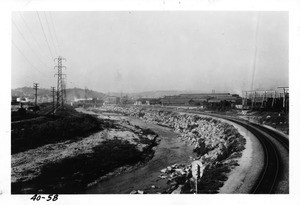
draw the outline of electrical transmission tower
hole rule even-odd
[[[62,62],[63,60],[66,61],[66,59],[59,56],[59,57],[54,59],[54,61],[57,60],[58,65],[53,68],[57,68],[57,73],[56,72],[55,76],[57,75],[57,108],[61,106],[62,107],[64,107],[64,90],[65,88],[64,83],[63,76],[65,76],[65,74],[63,74],[62,69],[67,67],[62,65]]]

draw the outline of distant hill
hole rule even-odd
[[[68,100],[81,99],[86,98],[84,97],[91,98],[98,98],[103,99],[106,95],[103,93],[87,89],[85,93],[85,89],[77,88],[72,88],[70,89],[66,89],[67,94],[67,98]]]
[[[33,88],[34,87],[23,87],[21,88],[12,89],[11,91],[11,95],[14,96],[27,97],[31,98],[34,97],[35,91]],[[40,88],[38,90],[38,95],[43,96],[48,96],[52,95],[50,89],[46,89]]]
[[[164,90],[160,90],[156,91],[148,91],[132,93],[122,93],[122,96],[127,96],[135,99],[140,98],[160,98],[166,96],[176,95],[183,94],[202,93],[206,93],[208,92],[200,91],[192,91]],[[84,99],[85,97],[90,98],[98,98],[103,99],[107,95],[101,92],[99,92],[87,89],[87,91],[85,94],[85,89],[79,88],[68,88],[67,90],[66,88],[67,96],[67,100],[74,101],[72,100],[79,99]],[[19,88],[13,89],[11,90],[12,96],[16,96],[34,98],[34,89],[31,87],[21,87],[23,88]],[[45,89],[42,88],[38,89],[38,96],[41,97],[45,97],[53,99],[52,98],[52,94],[50,89]],[[121,92],[110,92],[109,95],[112,96],[116,96],[120,97],[121,96]]]
[[[87,89],[87,91],[85,94],[85,89],[77,88],[68,88],[67,90],[66,88],[67,100],[81,99],[86,97],[89,98],[98,98],[102,99],[106,96],[103,93]],[[12,89],[11,91],[11,95],[13,96],[26,97],[30,98],[34,98],[35,91],[34,90],[32,87],[23,87],[21,88]],[[50,89],[39,88],[38,91],[38,96],[41,97],[47,97],[52,98],[52,93]]]
[[[198,91],[175,91],[177,90],[171,91],[166,91],[160,90],[162,91],[147,91],[143,92],[133,93],[127,94],[130,96],[136,98],[160,98],[165,96],[169,96],[183,94],[200,93],[202,92]]]
[[[112,96],[118,96],[116,97],[126,96],[126,95],[132,98],[158,98],[163,97],[167,95],[176,95],[184,93],[187,93],[183,91],[143,91],[145,92],[128,93],[114,92],[110,92],[109,95]]]

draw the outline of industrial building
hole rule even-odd
[[[161,101],[162,105],[167,106],[203,106],[212,108],[217,107],[224,107],[224,106],[228,107],[232,107],[236,105],[237,104],[241,104],[242,100],[240,96],[235,94],[225,93],[199,93],[197,94],[182,94],[175,96],[166,96],[163,98],[161,98]]]
[[[225,93],[198,93],[196,94],[183,94],[170,96],[166,96],[162,98],[140,98],[136,100],[134,104],[137,105],[151,105],[174,106],[198,106],[203,108],[204,107],[214,109],[223,109],[235,107],[238,104],[242,104],[242,99],[239,95],[235,94]]]
[[[259,91],[245,91],[243,95],[243,101],[242,106],[243,104],[243,109],[253,109],[257,110],[276,111],[283,111],[288,112],[289,110],[289,95],[288,88],[286,88],[283,93],[277,90]]]
[[[161,99],[157,98],[140,98],[136,100],[134,104],[135,105],[161,105]]]
[[[71,105],[74,107],[100,107],[102,106],[104,101],[98,98],[91,98],[89,99],[84,99],[78,100],[74,102],[71,102]]]
[[[107,96],[104,101],[104,105],[107,105],[120,104],[120,97],[114,96]]]

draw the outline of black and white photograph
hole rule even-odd
[[[9,167],[9,196],[27,196],[27,202],[55,202],[68,195],[92,196],[123,195],[129,198],[133,195],[161,195],[178,194],[192,197],[224,195],[266,195],[288,197],[295,194],[292,184],[296,173],[291,159],[300,153],[290,153],[290,140],[297,138],[289,125],[295,123],[292,112],[295,105],[292,92],[293,85],[290,81],[291,64],[296,55],[291,51],[296,44],[291,44],[292,36],[300,36],[300,24],[295,28],[293,11],[286,9],[277,10],[263,9],[236,10],[224,9],[133,9],[120,9],[70,10],[50,7],[38,9],[15,9],[10,12],[10,48],[11,53],[9,78],[10,86],[8,93],[10,97],[9,107],[4,108],[9,112],[9,118],[4,119],[9,125],[7,135],[9,144],[5,144],[9,154],[7,161]],[[208,1],[209,6],[220,1]],[[24,6],[30,5],[29,0]]]

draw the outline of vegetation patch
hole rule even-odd
[[[67,140],[75,140],[79,138],[86,137],[95,132],[100,131],[107,128],[113,128],[114,126],[112,122],[108,120],[99,119],[95,117],[90,115],[77,113],[76,111],[69,110],[67,111],[60,111],[57,116],[50,116],[44,117],[40,119],[13,124],[12,123],[11,140],[11,144],[12,154],[24,151],[38,147],[46,144],[59,142]]]
[[[12,186],[12,193],[65,193],[63,194],[83,193],[87,185],[102,176],[113,171],[117,168],[127,165],[133,165],[139,162],[147,160],[154,154],[152,147],[148,147],[147,150],[139,151],[136,146],[137,145],[131,144],[127,141],[121,140],[116,138],[116,139],[104,141],[102,144],[93,148],[93,152],[88,154],[81,154],[71,158],[66,158],[58,162],[49,163],[43,167],[39,176],[30,181],[13,183]]]

